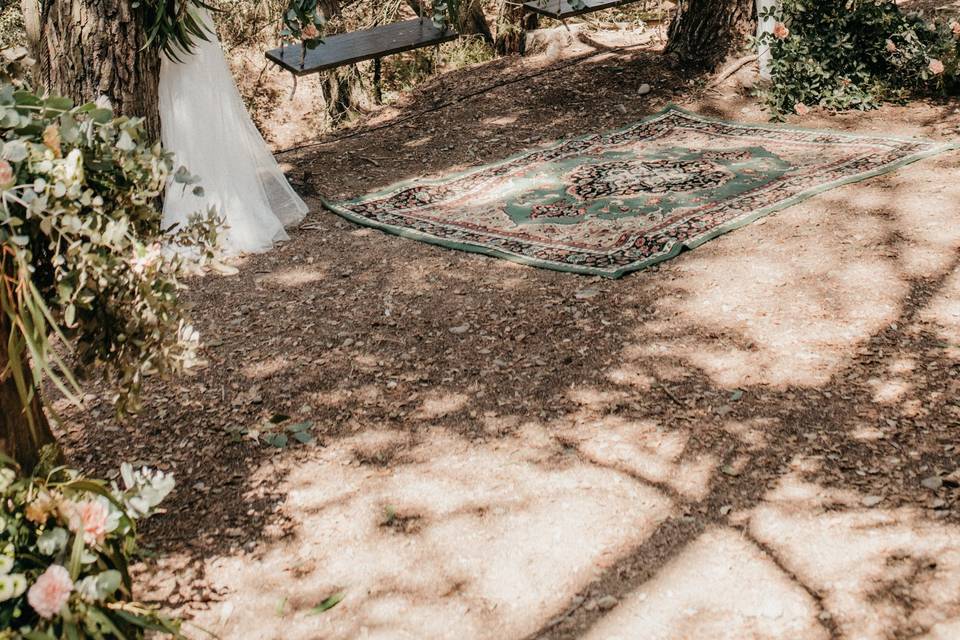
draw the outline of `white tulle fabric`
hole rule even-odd
[[[226,223],[219,250],[228,255],[269,250],[276,242],[288,239],[285,228],[302,220],[309,209],[288,183],[271,152],[250,118],[228,67],[219,41],[211,33],[210,40],[199,42],[191,54],[182,54],[183,63],[163,59],[159,86],[162,141],[165,147],[176,155],[177,164],[185,166],[191,173],[200,177],[204,192],[202,197],[195,196],[190,189],[171,183],[167,188],[163,219],[165,226],[184,224],[193,213],[215,207]],[[203,17],[212,26],[209,13]]]

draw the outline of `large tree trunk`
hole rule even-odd
[[[0,317],[0,450],[18,462],[26,473],[31,472],[40,460],[41,449],[47,445],[55,445],[55,440],[46,417],[41,407],[39,394],[35,391],[32,401],[25,407],[18,392],[14,379],[6,370],[8,362],[7,346],[9,335],[9,324],[6,317]]]
[[[495,46],[497,53],[501,55],[524,54],[526,35],[527,31],[536,29],[538,25],[538,14],[526,11],[522,4],[518,2],[509,2],[505,0],[501,3],[497,23],[497,32]]]
[[[34,55],[38,62],[38,85],[52,93],[67,96],[78,102],[87,102],[104,95],[110,100],[116,113],[144,117],[150,134],[159,139],[160,124],[158,106],[160,58],[154,47],[145,48],[146,34],[130,0],[42,0],[38,18],[39,34],[33,45]],[[30,6],[34,0],[23,0],[26,16],[30,24]]]
[[[478,35],[482,37],[484,41],[491,45],[495,44],[493,36],[483,11],[483,3],[479,0],[461,0],[460,13],[458,17],[459,24],[455,25],[459,33],[463,35]]]
[[[755,13],[754,0],[681,0],[677,6],[677,12],[670,27],[667,52],[676,54],[685,65],[704,70],[713,70],[744,45],[747,35],[753,30]]]

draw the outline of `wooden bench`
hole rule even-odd
[[[459,38],[459,34],[451,28],[437,28],[430,19],[415,19],[383,25],[364,30],[329,36],[315,48],[309,49],[304,53],[302,44],[294,44],[270,50],[265,54],[268,59],[297,76],[301,76],[373,59],[377,60],[385,56],[439,44]]]
[[[528,10],[553,19],[559,20],[632,3],[638,0],[580,0],[577,7],[568,0],[530,0],[524,3],[524,7]]]

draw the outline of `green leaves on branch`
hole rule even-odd
[[[776,117],[818,106],[832,110],[871,109],[888,100],[902,100],[912,96],[957,93],[960,62],[960,26],[957,22],[928,22],[917,14],[906,14],[891,0],[782,0],[782,7],[762,13],[761,18],[771,17],[778,22],[775,33],[763,35],[755,44],[762,49],[770,47],[772,84],[763,91],[763,96]]]
[[[198,42],[209,39],[209,26],[203,21],[197,10],[202,9],[212,10],[211,6],[202,0],[132,0],[132,7],[140,12],[142,22],[147,34],[147,46],[155,47],[174,61],[181,61],[181,55],[190,53]]]
[[[75,401],[80,393],[77,384],[51,343],[56,338],[73,349],[82,370],[101,363],[118,390],[117,403],[120,411],[137,409],[137,393],[146,374],[182,372],[195,364],[198,338],[179,305],[180,278],[187,266],[178,254],[164,248],[172,243],[206,256],[216,239],[219,222],[212,212],[196,217],[190,227],[173,232],[161,228],[160,199],[170,177],[197,189],[196,180],[185,171],[175,172],[172,155],[147,139],[141,120],[114,116],[106,104],[76,106],[61,97],[40,98],[15,81],[9,66],[0,65],[0,316],[8,359],[0,376],[12,376],[25,403],[44,378],[50,380]]]
[[[281,35],[286,38],[302,42],[306,48],[314,48],[324,41],[322,37],[327,20],[325,15],[318,5],[318,0],[290,0],[283,16],[283,22],[284,28]]]

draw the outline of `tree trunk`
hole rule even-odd
[[[531,12],[527,12],[521,3],[503,1],[500,6],[497,24],[497,33],[495,47],[498,55],[523,54],[525,49],[526,31],[538,28],[538,14]]]
[[[359,69],[354,65],[330,70],[323,81],[322,88],[322,94],[324,98],[328,115],[333,123],[339,123],[357,109],[361,109],[369,105],[369,95],[363,84],[363,79]]]
[[[464,0],[461,4],[458,19],[459,24],[455,25],[458,31],[461,35],[478,35],[482,37],[484,41],[492,46],[495,45],[494,38],[483,11],[483,3],[479,0]]]
[[[670,26],[667,52],[676,54],[684,65],[711,72],[725,61],[729,56],[742,48],[747,36],[753,31],[755,14],[754,0],[681,0],[677,6],[677,12]]]
[[[158,105],[160,59],[155,47],[145,48],[146,34],[129,0],[43,0],[39,18],[39,38],[34,44],[33,53],[38,62],[38,84],[49,92],[65,96],[82,103],[104,96],[110,100],[116,113],[131,116],[145,117],[149,135],[159,139],[160,125]],[[25,10],[29,11],[30,0],[23,0]]]
[[[8,359],[7,347],[9,335],[9,322],[3,316],[0,320],[0,450],[17,461],[26,474],[31,472],[40,460],[41,449],[48,445],[55,445],[55,440],[46,417],[41,407],[39,392],[35,391],[32,400],[28,406],[24,407],[14,379],[6,370]]]

